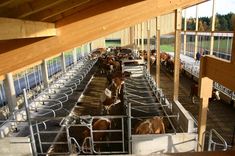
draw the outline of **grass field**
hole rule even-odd
[[[232,47],[232,39],[228,40],[224,40],[226,39],[222,40],[215,40],[214,43],[214,51],[217,51],[227,53],[231,53]],[[169,52],[174,51],[174,45],[170,44],[165,44],[160,46],[161,51],[165,51]],[[200,41],[198,42],[198,46],[204,49],[210,49],[210,40],[206,41]],[[191,48],[189,47],[194,47],[195,42],[187,42],[187,44],[186,48],[189,49]]]
[[[228,40],[224,40],[226,39],[222,40],[214,40],[214,50],[217,51],[223,52],[226,53],[231,53],[232,45],[232,39]],[[204,49],[210,49],[210,40],[206,41],[200,41],[198,42],[198,46]],[[194,42],[187,42],[188,45],[193,46],[194,46]]]
[[[166,45],[160,45],[160,50],[166,52],[173,52],[174,50],[174,46],[169,44],[170,45],[164,44]]]

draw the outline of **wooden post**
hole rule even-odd
[[[231,59],[231,63],[234,64],[235,64],[235,31],[234,33],[233,41],[232,48]],[[235,21],[234,23],[234,31],[235,29]]]
[[[198,50],[198,5],[196,5],[196,26],[195,30],[196,32],[195,37],[195,41],[194,54],[194,59],[196,59],[196,55]]]
[[[186,55],[186,45],[187,41],[186,43],[187,37],[186,32],[187,28],[187,24],[186,13],[186,8],[184,11],[184,18],[185,16],[184,25],[184,49],[183,54]]]
[[[139,49],[140,44],[139,37],[140,27],[139,29],[139,24],[137,24],[137,49]]]
[[[206,67],[206,58],[205,56],[201,58],[200,63],[199,83],[199,88],[200,104],[199,109],[198,126],[198,143],[197,150],[199,151],[203,151],[204,145],[204,140],[206,127],[207,115],[208,105],[208,101],[212,94],[213,82],[213,81],[204,75]]]
[[[50,76],[48,76],[47,61],[45,60],[44,59],[41,65],[42,75],[42,80],[44,88],[48,88],[49,86],[49,78],[48,77]]]
[[[215,23],[215,15],[216,17],[215,12],[215,0],[213,0],[212,13],[212,21],[211,25],[212,25],[211,31],[211,35],[210,50],[210,55],[213,55],[214,43],[214,37]]]
[[[160,17],[158,17],[160,16],[156,17],[156,82],[158,89],[160,86]]]
[[[130,35],[129,33],[130,37],[130,41],[128,42],[130,42],[130,46],[133,46],[133,27],[131,25],[130,30]]]
[[[134,29],[134,49],[136,49],[137,42],[136,38],[137,40],[137,34],[136,36],[137,32],[137,28],[135,24]]]
[[[142,57],[143,62],[144,60],[144,24],[142,21],[141,26],[141,45]]]
[[[150,23],[148,19],[147,24],[147,69],[150,73]]]
[[[72,54],[73,56],[73,63],[76,64],[77,64],[77,53],[76,49],[78,48],[73,48]],[[91,50],[91,47],[90,48]]]
[[[178,101],[179,84],[179,73],[180,61],[180,57],[181,41],[181,9],[177,9],[175,12],[175,22],[176,20],[175,27],[175,46],[174,63],[174,86],[173,99],[174,101]]]
[[[61,57],[61,62],[62,72],[65,73],[66,71],[66,64],[65,57],[65,53],[63,52],[60,57]]]
[[[14,82],[13,78],[12,73],[7,73],[5,77],[4,84],[5,87],[4,88],[8,104],[7,104],[9,108],[10,114],[14,114],[12,113],[16,110],[17,102],[15,89]]]

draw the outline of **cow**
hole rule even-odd
[[[112,73],[107,74],[107,78],[108,82],[109,85],[113,85],[116,95],[116,97],[120,94],[122,86],[123,83],[124,85],[124,79],[131,76],[131,72],[124,71],[123,74],[121,71],[117,71]]]
[[[94,132],[94,133],[89,129],[88,129],[83,132],[84,139],[82,145],[82,151],[87,152],[93,153],[92,145],[91,144],[91,132],[93,135],[93,141],[103,141],[107,136],[105,132]],[[111,129],[111,120],[107,118],[102,117],[97,120],[93,120],[92,125],[92,130],[107,130]],[[100,151],[100,145],[102,144],[94,144],[93,147],[95,151]]]
[[[195,83],[191,85],[190,92],[190,96],[193,104],[195,104],[195,98],[198,97],[198,90],[199,88],[198,84]],[[209,101],[220,100],[220,94],[218,90],[214,89],[213,88],[212,95],[212,96],[209,100]]]
[[[113,96],[111,91],[110,90],[106,88],[105,93],[101,95],[100,101],[102,106],[103,106],[106,112],[106,114],[110,114],[110,111],[112,107],[120,103],[121,102],[118,98]]]
[[[160,60],[162,64],[164,64],[169,60],[171,59],[171,56],[168,54],[164,52],[160,53]]]
[[[165,126],[163,121],[163,117],[155,116],[149,119],[147,119],[140,123],[138,125],[135,129],[135,134],[164,134],[165,132]]]
[[[110,70],[111,72],[116,71],[122,70],[121,69],[120,62],[112,60],[113,59],[109,59],[108,62],[109,67],[110,65]]]
[[[102,117],[96,120],[95,120],[92,118],[88,118],[88,120],[84,120],[80,120],[80,124],[82,124],[82,121],[86,123],[88,122],[89,123],[93,126],[88,128],[87,128],[81,133],[82,134],[78,133],[80,127],[76,126],[75,126],[71,129],[69,129],[70,133],[70,137],[71,136],[76,139],[78,139],[76,144],[72,142],[71,147],[71,154],[80,154],[82,151],[84,154],[91,153],[92,155],[93,151],[91,144],[91,133],[90,129],[95,130],[106,130],[111,129],[111,120],[110,120],[107,118]],[[67,148],[64,144],[53,144],[48,150],[47,155],[53,155],[56,153],[66,153],[68,149]],[[94,132],[93,135],[93,141],[101,141],[105,139],[107,133],[103,132]],[[59,136],[55,139],[56,141],[57,142],[65,142],[67,141],[67,137],[66,133],[62,133],[58,135]],[[80,118],[79,118],[71,116],[71,118],[69,122],[64,124],[76,124],[79,120],[76,119],[82,119]],[[94,148],[95,150],[98,149],[99,151],[99,144]]]

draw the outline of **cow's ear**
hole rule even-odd
[[[163,120],[163,117],[161,115],[160,119]]]

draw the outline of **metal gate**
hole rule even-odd
[[[142,120],[156,116],[160,116],[167,119],[169,123],[173,130],[172,133],[176,133],[176,129],[173,124],[170,118],[174,118],[178,119],[180,115],[169,115],[166,108],[171,109],[171,104],[166,102],[166,99],[161,89],[157,88],[155,81],[153,79],[149,73],[146,69],[145,65],[132,65],[130,66],[125,66],[123,67],[123,71],[127,71],[132,73],[130,78],[126,79],[124,85],[124,92],[125,104],[127,108],[128,120],[128,125],[129,153],[132,153],[131,148],[132,150],[132,137],[133,129],[138,121],[142,121]]]
[[[70,124],[66,125],[66,129],[67,135],[69,142],[69,147],[70,153],[74,153],[74,144],[77,148],[77,154],[122,154],[127,153],[125,137],[125,116],[80,116],[80,117],[71,122]],[[107,129],[102,129],[102,126],[100,129],[94,128],[94,125],[96,121],[100,120],[101,119],[107,120],[111,121],[111,126]],[[97,137],[102,136],[97,141]],[[79,135],[78,133],[82,134],[83,136]],[[89,133],[88,135],[86,134]]]

